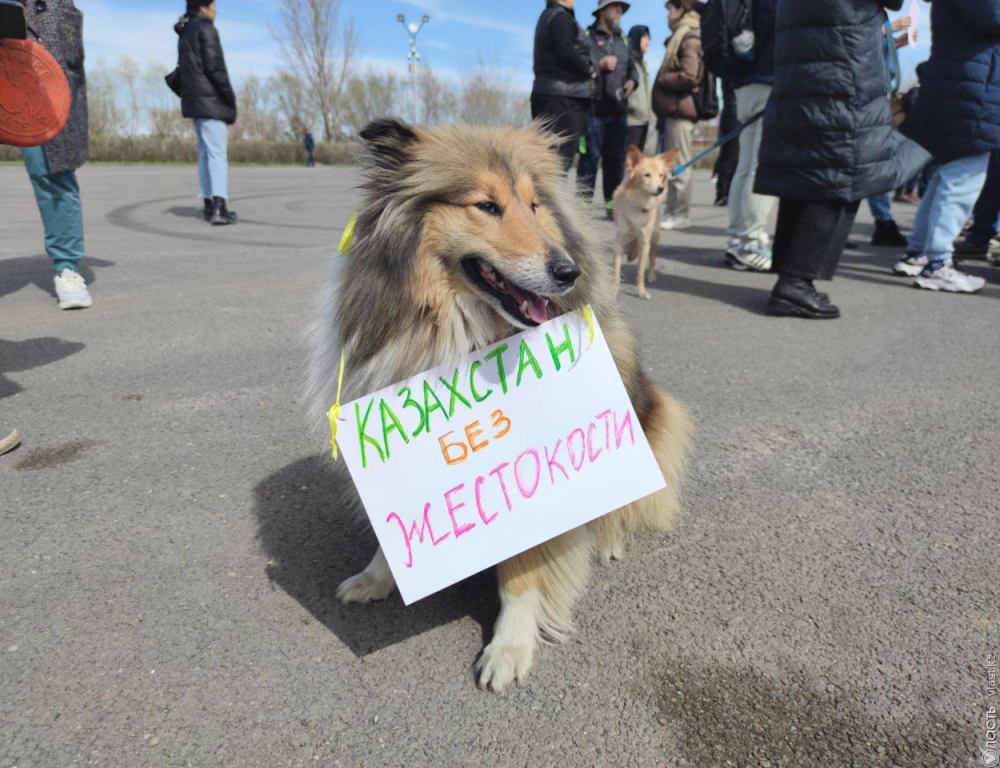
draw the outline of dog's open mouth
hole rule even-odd
[[[487,294],[497,299],[508,314],[527,326],[534,327],[548,320],[547,313],[548,298],[536,294],[516,284],[498,272],[487,263],[474,257],[467,257],[461,261],[463,268],[474,284],[481,288]]]

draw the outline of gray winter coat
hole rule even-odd
[[[893,189],[909,179],[930,159],[922,148],[892,129],[886,77],[886,47],[883,34],[884,8],[899,9],[903,0],[779,0],[776,4],[775,73],[773,90],[765,112],[754,192],[797,200],[836,200],[851,202]]]
[[[37,39],[59,63],[67,79],[72,99],[72,104],[68,120],[60,134],[43,146],[50,172],[58,173],[76,170],[89,159],[88,117],[84,65],[83,32],[83,15],[75,6],[72,0],[47,0],[43,3],[30,0],[26,4],[25,13],[29,39]]]

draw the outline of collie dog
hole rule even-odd
[[[325,413],[335,399],[341,349],[346,359],[342,398],[345,402],[437,366],[457,362],[467,354],[586,304],[593,306],[635,410],[665,477],[666,488],[497,565],[501,607],[493,637],[477,662],[479,686],[501,691],[528,673],[540,640],[562,640],[572,628],[572,606],[585,588],[592,558],[622,559],[626,536],[639,530],[669,530],[679,508],[678,496],[693,427],[686,408],[654,386],[639,367],[634,338],[616,307],[612,274],[567,182],[555,150],[560,140],[536,123],[526,128],[413,127],[391,118],[373,122],[360,133],[367,152],[363,202],[357,214],[353,244],[346,256],[337,256],[318,302],[318,315],[310,331],[311,363],[307,397],[314,425],[326,423]],[[346,603],[386,599],[396,587],[385,557],[379,548],[365,570],[341,583],[337,596]],[[341,460],[333,465],[350,491],[352,511],[367,519]]]
[[[656,282],[655,263],[660,229],[659,225],[661,209],[666,197],[667,184],[679,150],[675,148],[661,155],[647,158],[637,146],[631,144],[626,151],[625,164],[625,178],[613,194],[614,212],[617,234],[614,249],[614,282],[617,291],[620,281],[620,271],[623,252],[627,249],[629,262],[638,259],[637,288],[638,296],[643,299],[650,299],[644,284]]]

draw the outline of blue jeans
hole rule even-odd
[[[81,198],[75,171],[50,174],[43,147],[22,148],[22,155],[33,189],[44,227],[46,252],[52,260],[57,274],[67,267],[78,272],[78,264],[84,255],[84,243]]]
[[[891,213],[891,205],[889,191],[881,194],[872,195],[867,198],[869,208],[874,220],[878,222],[890,221],[894,220]]]
[[[586,152],[580,156],[577,174],[578,188],[585,199],[592,199],[594,191],[598,162],[603,156],[602,169],[602,183],[606,207],[612,206],[612,195],[624,176],[624,161],[627,137],[627,115],[611,117],[588,116],[586,123]]]
[[[908,252],[926,255],[933,270],[951,257],[954,241],[959,234],[984,184],[990,153],[962,158],[939,165],[931,178],[915,218],[912,232],[908,240]]]
[[[199,197],[206,198],[220,197],[228,201],[228,173],[227,144],[228,134],[226,125],[222,120],[203,119],[195,118],[194,124],[199,150]]]
[[[990,158],[985,183],[973,210],[973,224],[966,237],[966,243],[977,246],[986,246],[990,240],[1000,229],[1000,150],[995,150],[990,153]]]

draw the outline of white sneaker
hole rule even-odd
[[[59,309],[89,308],[92,304],[92,300],[84,280],[80,273],[65,267],[62,272],[55,277],[55,287],[59,301]]]
[[[916,287],[937,291],[974,293],[982,289],[986,282],[983,278],[972,276],[955,269],[949,261],[934,271],[925,270],[913,281]]]
[[[929,259],[926,256],[920,255],[907,254],[904,258],[898,261],[892,268],[894,274],[914,277],[920,275],[929,263]]]
[[[660,226],[662,230],[680,230],[689,228],[693,225],[688,217],[676,217],[668,213],[661,221]]]

